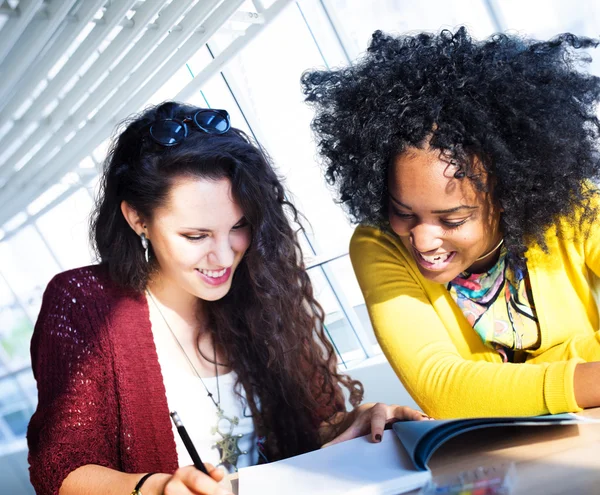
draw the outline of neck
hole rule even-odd
[[[470,273],[482,273],[490,269],[497,261],[499,257],[500,249],[503,243],[503,238],[501,238],[481,256],[475,260],[475,262],[466,270]]]
[[[169,313],[176,317],[181,323],[185,323],[197,336],[199,328],[202,328],[201,318],[203,313],[201,306],[201,300],[192,294],[184,290],[162,277],[157,276],[149,280],[146,288],[150,291],[156,302]]]
[[[488,251],[483,255],[479,257],[476,261],[484,260],[489,257],[497,251],[501,246],[504,241],[505,240],[501,239],[500,240],[492,249]]]

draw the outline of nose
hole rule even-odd
[[[223,268],[232,266],[235,258],[235,252],[231,244],[229,236],[225,235],[220,239],[215,239],[212,250],[209,254],[209,261],[210,263]]]
[[[425,254],[435,251],[441,247],[443,243],[442,234],[438,226],[421,223],[412,228],[410,232],[410,238],[412,246],[418,251]]]

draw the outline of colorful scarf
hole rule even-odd
[[[468,321],[486,345],[500,353],[504,362],[508,361],[507,350],[529,349],[539,344],[539,328],[532,296],[528,272],[506,262],[507,252],[503,246],[498,261],[489,271],[479,274],[471,274],[464,272],[448,283],[448,290]]]

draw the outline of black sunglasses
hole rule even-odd
[[[227,132],[230,128],[230,118],[228,112],[224,110],[210,109],[201,109],[194,114],[192,118],[176,119],[164,119],[158,120],[152,123],[149,130],[150,136],[156,143],[167,147],[174,146],[180,143],[187,137],[189,130],[187,123],[193,123],[202,131],[209,134],[222,134]]]

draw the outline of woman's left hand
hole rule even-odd
[[[371,433],[371,438],[373,442],[380,442],[386,425],[397,421],[406,420],[427,420],[432,419],[423,413],[407,406],[389,405],[379,403],[374,404],[364,404],[358,407],[349,413],[351,423],[342,433],[332,440],[321,447],[325,447]]]

